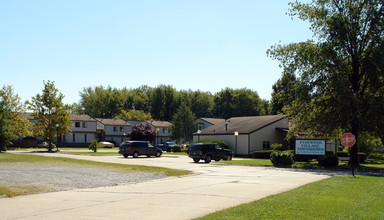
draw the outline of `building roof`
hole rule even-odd
[[[86,115],[82,115],[73,114],[69,115],[71,116],[71,120],[74,121],[96,121],[95,119],[90,117],[91,116]]]
[[[225,134],[232,135],[236,132],[240,134],[249,134],[276,122],[280,120],[284,119],[284,117],[276,115],[271,115],[267,116],[259,116],[239,117],[235,117],[231,118],[226,121],[216,124],[201,131],[200,135],[209,134],[221,134],[221,135]]]
[[[153,125],[155,127],[170,127],[168,126],[173,125],[169,122],[167,121],[146,121],[146,123]]]
[[[200,119],[209,123],[213,125],[220,123],[225,122],[225,119],[217,118],[200,118]]]
[[[114,125],[127,126],[131,126],[131,124],[123,120],[119,119],[110,119],[100,118],[96,118],[96,120],[105,125]]]

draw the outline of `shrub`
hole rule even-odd
[[[225,148],[229,148],[229,145],[224,141],[220,139],[206,138],[204,139],[200,139],[202,140],[198,141],[198,143],[216,143],[220,145],[220,146]],[[196,143],[197,143],[197,142],[193,142]]]
[[[181,151],[182,147],[179,145],[175,145],[171,146],[172,153],[173,152],[183,152]]]
[[[309,155],[299,155],[295,154],[294,157],[294,161],[297,162],[308,162],[314,159],[317,159],[318,157],[319,156]]]
[[[260,159],[270,159],[271,156],[270,156],[273,151],[271,150],[258,150],[260,151],[256,151],[252,152],[253,158]]]
[[[339,162],[339,161],[337,156],[332,154],[327,154],[329,155],[325,155],[318,157],[318,161],[319,165],[327,167],[330,166],[338,166]]]
[[[89,150],[91,150],[95,152],[97,152],[98,144],[98,139],[93,139],[90,145],[89,146]]]
[[[284,152],[277,151],[273,151],[270,156],[271,162],[272,162],[274,166],[278,166],[289,167],[294,163],[293,157],[293,153],[292,152],[282,151]]]
[[[275,143],[271,145],[271,148],[274,150],[279,151],[283,151],[283,145],[281,144]]]

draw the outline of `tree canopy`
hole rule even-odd
[[[195,116],[190,109],[186,104],[182,104],[174,116],[171,122],[172,124],[169,128],[172,134],[171,138],[175,140],[178,140],[183,139],[186,141],[191,141],[192,139],[193,134],[197,129],[197,120]]]
[[[51,151],[53,150],[54,137],[58,137],[62,135],[62,134],[71,133],[71,125],[72,127],[71,119],[69,114],[69,110],[70,106],[63,104],[62,100],[64,97],[64,95],[58,91],[53,82],[49,81],[44,82],[44,88],[41,94],[37,94],[36,96],[32,97],[32,101],[28,102],[29,106],[29,109],[33,111],[32,115],[36,121],[33,125],[33,131],[35,136],[39,137],[43,137],[48,143],[48,150]]]
[[[132,126],[132,130],[126,135],[131,139],[129,140],[142,141],[147,141],[152,142],[155,140],[156,136],[155,130],[152,127],[152,126],[147,123],[140,123],[136,125],[134,125]]]
[[[80,94],[81,99],[79,103],[72,106],[72,112],[80,114],[86,114],[98,118],[108,118],[121,117],[123,111],[127,113],[133,110],[140,111],[146,114],[150,114],[153,119],[161,121],[170,121],[179,108],[183,104],[188,105],[196,117],[225,117],[261,115],[269,114],[269,101],[261,100],[256,92],[249,89],[232,89],[226,88],[213,95],[209,92],[186,90],[178,91],[171,86],[164,85],[160,85],[154,88],[146,86],[142,86],[132,89],[122,88],[124,89],[106,88],[100,86],[93,88],[89,87],[84,89]]]
[[[364,132],[368,132],[376,136],[384,137],[384,120],[382,116],[384,112],[384,11],[383,1],[371,0],[314,0],[308,3],[295,2],[290,4],[290,15],[309,22],[314,33],[314,40],[284,45],[275,45],[267,52],[271,57],[280,61],[285,75],[293,74],[298,76],[296,86],[296,98],[287,108],[288,116],[292,118],[296,125],[295,129],[315,134],[321,134],[335,137],[342,132],[350,131],[358,137]],[[356,144],[351,150],[353,164],[358,164],[357,157],[358,146]]]

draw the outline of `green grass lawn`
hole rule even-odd
[[[29,163],[33,163],[38,166],[55,166],[59,165],[68,166],[91,167],[110,169],[111,171],[124,173],[129,172],[162,172],[168,176],[179,176],[191,174],[191,172],[187,171],[158,167],[137,165],[131,165],[110,163],[106,163],[83,160],[79,160],[67,158],[51,157],[40,156],[34,155],[16,154],[8,153],[0,153],[0,167],[2,163],[12,163],[19,162],[21,167],[25,162],[25,166],[29,166]],[[9,197],[13,197],[13,196],[30,194],[49,191],[50,190],[42,187],[29,185],[25,186],[4,186],[0,185],[0,195],[6,195]]]
[[[337,176],[328,179],[306,185],[290,191],[267,197],[263,199],[246,204],[241,205],[211,214],[200,219],[384,219],[384,176],[357,176],[354,178],[351,176]]]
[[[239,159],[241,160],[224,161],[220,161],[216,163],[233,164],[239,165],[258,166],[273,166],[272,162],[268,159],[242,159],[244,160]],[[364,170],[368,171],[371,170],[380,171],[384,171],[384,159],[379,159],[375,158],[377,159],[368,159],[365,164],[360,164],[360,167],[357,167],[356,170],[364,171]],[[317,161],[313,160],[309,162],[295,162],[292,166],[292,168],[299,168],[320,169],[324,169],[325,167],[319,165]],[[343,161],[340,161],[338,166],[336,167],[327,167],[327,169],[344,169],[348,170],[351,169],[347,162]]]

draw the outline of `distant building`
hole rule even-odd
[[[194,133],[193,141],[197,141],[204,138],[215,138],[223,140],[228,143],[230,148],[234,151],[236,155],[251,155],[252,152],[256,150],[269,149],[272,144],[277,143],[287,145],[287,144],[284,140],[288,130],[288,119],[277,115],[273,115],[269,116],[261,116],[239,117],[234,117],[215,124],[198,132]]]
[[[213,125],[220,123],[225,122],[225,119],[217,118],[199,118],[198,121],[198,128],[196,129],[201,130],[202,130],[207,128]]]
[[[96,118],[98,129],[98,135],[99,141],[108,141],[113,143],[118,146],[123,142],[129,140],[128,136],[127,138],[127,133],[131,131],[131,127],[132,125],[130,123],[120,119],[110,119]]]
[[[89,117],[91,116],[85,115],[71,115],[72,126],[72,130],[71,134],[65,134],[63,137],[62,144],[73,145],[79,144],[82,145],[86,144],[90,144],[92,140],[98,138],[97,133],[97,123],[96,119]]]

